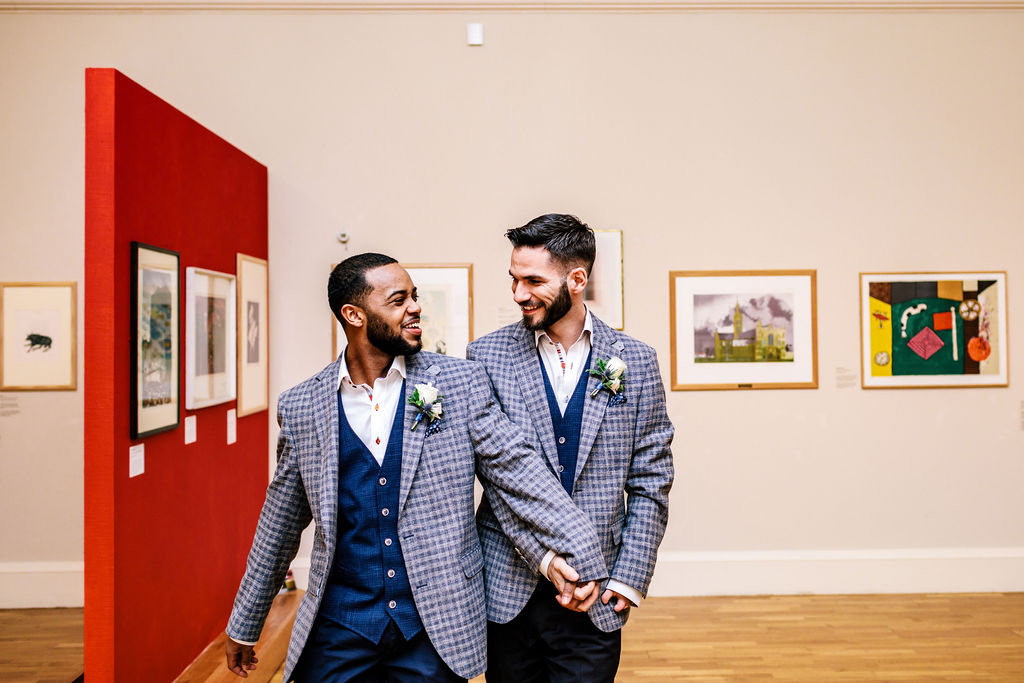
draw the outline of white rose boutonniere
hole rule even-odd
[[[439,395],[438,389],[428,382],[427,384],[416,384],[414,391],[407,402],[418,408],[410,430],[414,432],[421,421],[426,417],[428,424],[428,435],[440,430],[439,421],[443,414],[442,402],[443,396]]]
[[[596,368],[588,370],[589,374],[598,377],[602,383],[589,395],[593,398],[603,389],[607,389],[611,395],[609,405],[615,405],[625,402],[625,397],[622,392],[624,391],[626,379],[625,377],[626,363],[620,358],[614,356],[606,360],[599,358],[595,362]]]

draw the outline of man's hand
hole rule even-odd
[[[614,607],[614,612],[621,612],[630,608],[631,604],[631,601],[619,593],[610,589],[606,589],[601,597],[602,603],[607,605],[613,597],[616,601]]]
[[[244,645],[236,642],[229,637],[226,642],[225,647],[227,663],[228,669],[239,677],[247,677],[249,670],[255,669],[258,660],[254,653],[254,646]]]
[[[560,594],[557,599],[562,606],[573,611],[586,612],[595,603],[598,596],[597,581],[589,581],[580,585],[576,585],[579,578],[578,572],[570,566],[562,556],[555,556],[551,561],[548,567],[548,576]]]

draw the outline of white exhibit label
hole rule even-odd
[[[227,443],[228,445],[236,443],[237,439],[237,416],[236,409],[229,409],[227,412]]]
[[[145,448],[144,444],[138,444],[130,447],[129,452],[129,477],[132,478],[144,473],[145,469]]]
[[[186,417],[184,421],[184,442],[186,445],[191,444],[197,441],[197,419],[195,415],[191,415]]]

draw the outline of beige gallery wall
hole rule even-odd
[[[475,332],[486,333],[508,316],[507,247],[501,231],[548,210],[575,212],[596,228],[620,228],[624,233],[626,332],[654,345],[669,379],[668,270],[677,269],[815,268],[818,274],[820,389],[793,391],[669,392],[677,471],[670,520],[653,591],[660,594],[1024,589],[1024,407],[1021,316],[1014,314],[1024,280],[1024,7],[985,11],[833,11],[827,3],[796,11],[694,11],[681,1],[672,12],[563,11],[235,11],[0,11],[0,280],[82,280],[84,68],[115,67],[269,166],[272,390],[274,395],[329,362],[330,320],[324,293],[328,264],[357,251],[378,250],[415,262],[473,262],[475,269]],[[865,391],[836,379],[859,367],[858,271],[1007,270],[1010,293],[1011,387],[1002,389]],[[0,395],[0,606],[80,602],[82,547],[82,393]],[[466,47],[466,23],[483,22],[486,45]],[[350,235],[347,251],[335,238],[341,230]]]

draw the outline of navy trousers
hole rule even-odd
[[[527,605],[513,620],[506,624],[488,622],[488,663],[485,680],[491,683],[614,683],[621,652],[621,631],[603,632],[594,625],[587,614],[568,610],[556,602],[556,592],[552,584],[542,579]]]
[[[293,674],[294,683],[383,683],[387,682],[406,683],[444,682],[465,683],[466,679],[459,677],[450,670],[433,647],[424,629],[407,641],[396,625],[390,621],[380,642],[376,644],[333,620],[319,615]]]

